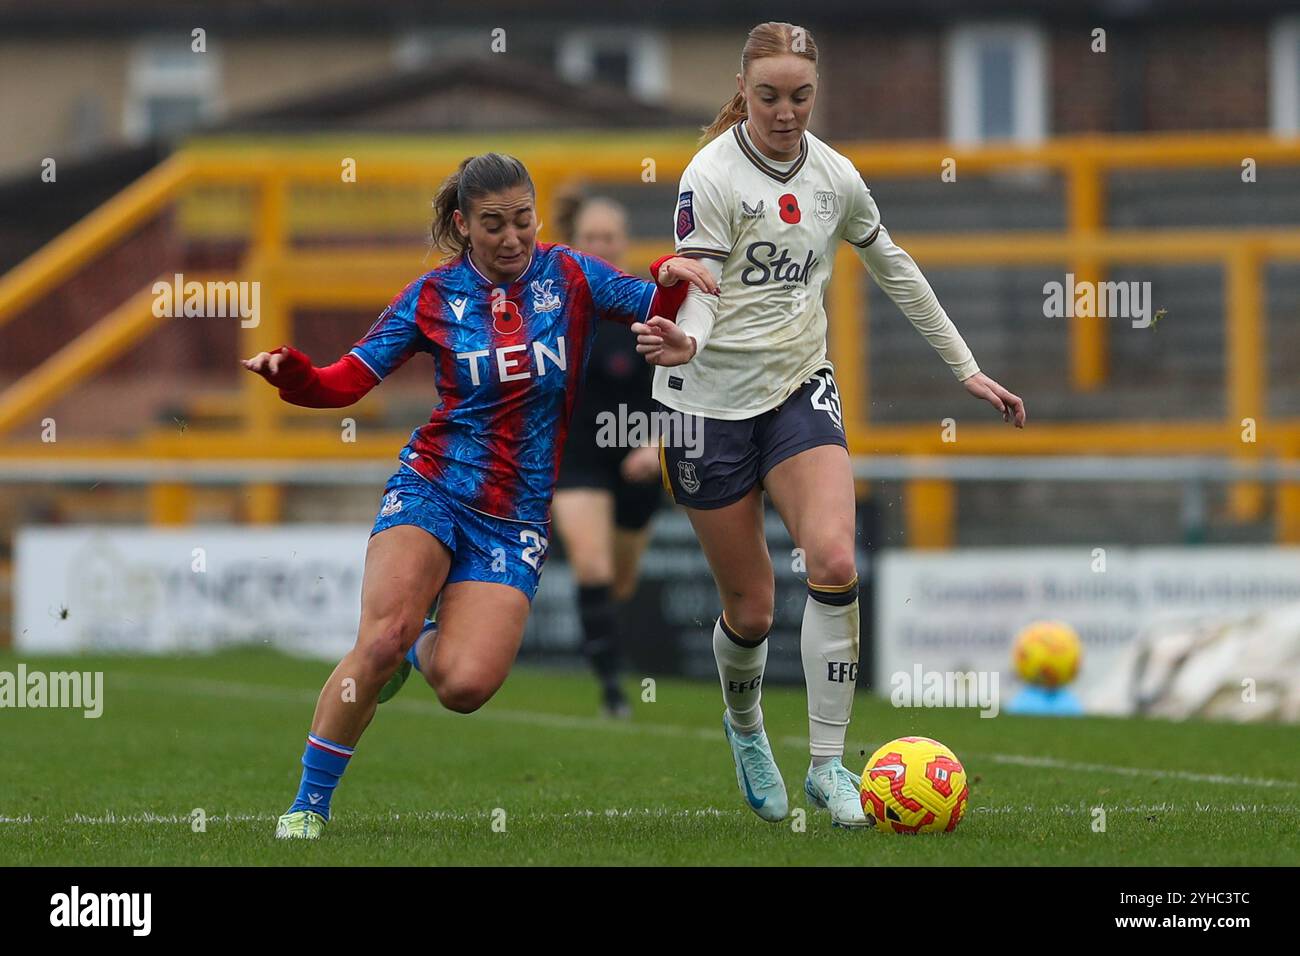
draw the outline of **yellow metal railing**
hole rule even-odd
[[[192,164],[182,155],[167,160],[16,267],[0,279],[0,328],[25,309],[129,234],[131,230],[143,224],[173,203],[182,189],[192,177]]]
[[[959,453],[1214,453],[1239,457],[1300,455],[1300,421],[1268,421],[1262,275],[1265,263],[1300,261],[1300,230],[1262,229],[1107,230],[1104,219],[1106,175],[1117,169],[1238,168],[1247,157],[1261,164],[1300,166],[1300,141],[1217,133],[1197,136],[1070,137],[1033,147],[997,146],[966,150],[935,142],[841,145],[866,178],[937,176],[950,159],[960,175],[1045,169],[1065,178],[1066,228],[1062,231],[899,235],[900,241],[925,269],[1058,263],[1081,281],[1100,281],[1107,265],[1138,262],[1218,265],[1225,273],[1226,413],[1222,421],[1116,422],[1075,425],[1036,423],[1023,433],[995,426],[964,426]],[[244,356],[293,340],[292,310],[309,304],[377,310],[414,275],[432,265],[421,247],[304,249],[293,244],[301,232],[357,233],[322,197],[345,195],[356,209],[356,188],[419,191],[426,197],[461,158],[484,147],[480,138],[426,140],[270,139],[197,143],[179,153],[0,279],[0,328],[152,218],[208,190],[234,189],[247,194],[247,211],[229,218],[243,229],[247,248],[236,278],[261,283],[260,322],[239,332]],[[696,148],[688,135],[594,134],[581,138],[518,136],[493,141],[492,146],[523,158],[537,185],[544,223],[557,186],[572,179],[630,185],[652,181],[674,184]],[[344,444],[332,436],[290,435],[281,428],[286,408],[260,380],[248,375],[242,382],[242,430],[193,433],[178,443],[152,432],[131,442],[107,444],[93,454],[198,458],[311,456],[328,459],[388,456],[405,432]],[[957,453],[931,425],[882,425],[869,422],[866,303],[859,269],[845,249],[834,273],[828,299],[832,355],[836,360],[851,447],[858,454]],[[0,395],[0,435],[76,386],[155,328],[145,288]],[[927,479],[909,484],[909,541],[942,547],[952,541],[952,483]],[[1077,315],[1069,325],[1071,386],[1086,392],[1106,381],[1106,321]],[[1300,541],[1300,488],[1279,488],[1274,513],[1280,540]],[[185,488],[168,485],[152,492],[159,520],[182,521],[187,513]],[[1258,517],[1264,504],[1261,488],[1245,484],[1233,490],[1234,513],[1241,518]],[[280,492],[273,486],[250,486],[256,520],[276,520]],[[668,242],[635,247],[634,262],[648,259]],[[30,448],[11,443],[0,447],[2,457],[30,456]],[[1255,420],[1256,442],[1241,441],[1243,418]],[[341,158],[355,160],[356,182],[341,176]],[[306,209],[292,191],[312,188]]]

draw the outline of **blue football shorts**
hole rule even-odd
[[[470,508],[452,499],[404,463],[386,484],[378,514],[370,536],[397,525],[412,525],[422,528],[443,543],[453,555],[447,584],[463,581],[479,581],[509,585],[523,592],[531,603],[536,591],[547,552],[549,528],[546,523],[509,520],[488,515]]]

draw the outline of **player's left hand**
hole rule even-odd
[[[620,464],[620,471],[623,478],[630,482],[648,482],[658,479],[660,475],[659,450],[657,444],[633,449],[625,456]]]
[[[280,365],[286,358],[282,353],[262,352],[249,359],[241,360],[243,367],[262,376],[268,381],[273,382],[278,374]]]
[[[1001,413],[1004,421],[1011,422],[1018,428],[1023,428],[1026,420],[1026,412],[1023,400],[980,371],[962,381],[963,385],[970,394],[977,398],[987,401]]]
[[[630,328],[637,336],[637,352],[643,355],[649,364],[668,367],[681,365],[691,360],[696,353],[696,340],[684,332],[673,322],[661,316],[653,316],[645,323],[634,323]]]
[[[720,286],[712,274],[699,260],[683,257],[673,257],[664,262],[659,269],[657,280],[658,284],[664,287],[670,287],[682,280],[689,282],[705,293],[719,294]]]

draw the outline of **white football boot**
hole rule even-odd
[[[813,807],[829,809],[833,826],[856,828],[869,826],[870,822],[863,811],[860,794],[861,779],[843,766],[840,758],[836,757],[818,767],[810,768],[805,781],[805,792]]]

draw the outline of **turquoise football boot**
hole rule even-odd
[[[742,734],[732,728],[728,715],[724,712],[724,730],[732,751],[738,786],[748,805],[760,818],[769,822],[779,822],[788,815],[788,800],[786,788],[772,753],[765,730],[754,734]]]

